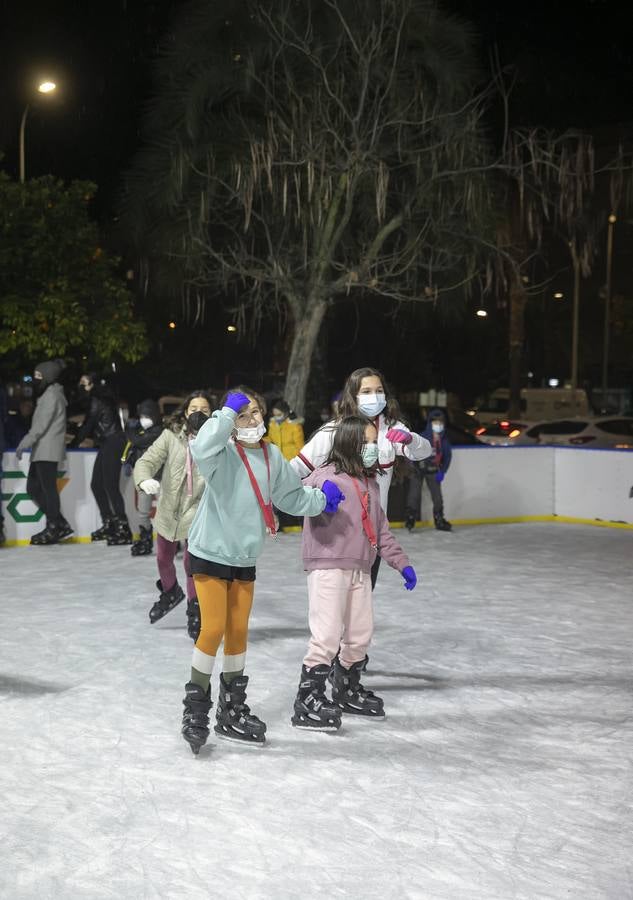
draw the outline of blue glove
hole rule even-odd
[[[249,398],[244,394],[240,392],[232,392],[228,394],[223,406],[230,409],[237,414],[240,410],[251,402]]]
[[[435,480],[437,483],[441,483],[444,479],[445,475],[445,473],[441,471],[437,471],[435,475]]]
[[[417,577],[415,571],[412,566],[406,566],[402,571],[402,575],[404,579],[405,583],[404,585],[406,590],[410,591],[414,589],[417,583]]]
[[[326,504],[324,510],[327,513],[335,513],[337,510],[340,503],[345,499],[345,495],[340,490],[335,483],[329,480],[325,480],[321,488],[326,497]]]

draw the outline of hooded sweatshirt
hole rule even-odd
[[[206,481],[206,487],[189,532],[189,552],[198,557],[225,565],[240,567],[253,567],[263,548],[266,535],[264,519],[246,468],[231,437],[235,424],[235,414],[229,409],[216,410],[202,426],[190,446],[192,455],[200,472]],[[269,479],[263,448],[242,448],[260,489],[264,503],[273,502],[278,509],[293,515],[317,516],[325,508],[326,498],[322,491],[303,486],[301,481],[275,445],[267,444],[270,472]]]
[[[326,479],[334,482],[346,496],[333,516],[325,513],[311,519],[305,518],[303,532],[303,552],[304,570],[309,571],[316,569],[335,569],[370,571],[378,552],[390,566],[400,572],[411,563],[389,529],[389,524],[380,502],[380,490],[377,482],[381,475],[360,480],[343,473],[337,474],[335,464],[328,464],[317,469],[304,480],[304,484],[320,487]],[[362,505],[356,486],[362,494],[369,492],[369,517],[377,538],[378,550],[372,548],[362,523]]]

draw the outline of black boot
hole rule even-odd
[[[405,525],[406,529],[410,532],[415,528],[416,521],[415,516],[407,514],[405,521]]]
[[[209,687],[205,693],[201,686],[190,681],[185,687],[186,694],[183,703],[185,709],[183,716],[181,732],[184,738],[189,744],[194,755],[198,755],[201,747],[205,744],[209,734],[209,712],[212,706]]]
[[[334,666],[332,688],[332,699],[344,713],[376,717],[385,717],[383,700],[372,692],[364,688],[360,681],[360,676],[365,664],[365,659],[355,663],[347,670],[337,660]]]
[[[189,637],[195,642],[198,638],[201,626],[200,611],[199,603],[197,597],[188,598],[187,605],[187,629]]]
[[[4,523],[3,519],[0,519],[0,546],[4,545],[6,541],[6,536],[4,527]]]
[[[220,736],[225,737],[247,745],[263,745],[265,741],[266,724],[251,713],[249,707],[246,703],[246,688],[248,684],[248,677],[243,675],[236,676],[227,685],[222,674],[220,676],[220,688],[216,712],[216,724],[213,730]]]
[[[31,545],[49,545],[58,543],[59,539],[57,530],[53,524],[47,524],[43,530],[32,535],[30,542]]]
[[[183,600],[185,595],[177,581],[169,591],[164,591],[160,579],[156,582],[156,586],[161,593],[159,598],[153,605],[149,613],[150,623],[154,623],[164,616]]]
[[[434,514],[434,522],[436,530],[444,531],[448,532],[452,531],[452,527],[451,523],[447,521],[444,517],[443,513]]]
[[[107,540],[113,528],[114,520],[112,517],[106,517],[101,527],[93,532],[91,534],[91,541],[94,542],[103,541]]]
[[[55,525],[56,530],[58,535],[58,540],[63,540],[67,538],[72,534],[73,534],[74,530],[64,517],[60,515]]]
[[[132,556],[147,555],[152,554],[153,544],[153,532],[151,524],[147,529],[141,525],[139,539],[133,542],[130,551]]]
[[[132,544],[133,537],[126,517],[119,517],[114,520],[112,529],[106,540],[108,546],[127,545]]]
[[[341,725],[341,713],[338,707],[328,700],[325,693],[325,683],[331,667],[324,664],[315,666],[308,670],[303,665],[297,696],[294,702],[294,713],[291,719],[293,726],[322,731],[337,731]]]

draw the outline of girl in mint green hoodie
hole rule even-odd
[[[193,653],[191,679],[185,689],[182,735],[196,755],[208,736],[208,714],[211,707],[210,681],[220,643],[224,640],[224,661],[217,706],[215,733],[247,744],[262,745],[265,741],[266,725],[251,713],[246,701],[247,676],[243,675],[246,653],[249,617],[253,598],[256,559],[262,551],[266,534],[275,534],[274,505],[288,514],[311,516],[335,512],[343,496],[335,484],[326,481],[320,488],[305,487],[276,446],[263,442],[265,405],[263,399],[249,388],[239,387],[228,393],[210,419],[201,421],[197,436],[189,448],[206,486],[189,532],[189,562],[200,606],[201,628]]]

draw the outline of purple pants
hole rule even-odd
[[[177,583],[177,577],[174,562],[178,542],[168,540],[157,532],[155,542],[157,557],[157,562],[159,574],[162,585],[164,591],[169,591]],[[189,574],[186,575],[187,591],[187,598],[192,599],[196,597],[195,585],[193,579]],[[186,573],[188,572],[189,565],[188,544],[185,540],[184,545],[183,563]]]

